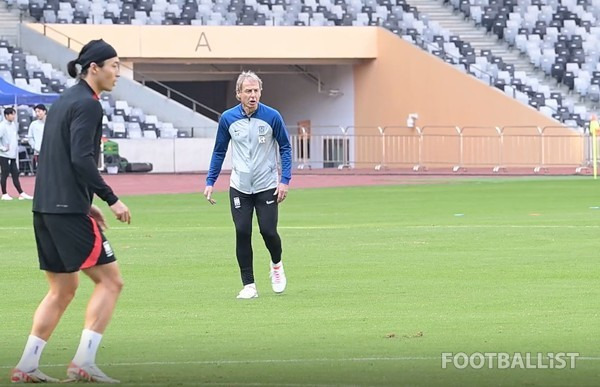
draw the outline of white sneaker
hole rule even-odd
[[[237,297],[239,299],[247,299],[256,298],[258,297],[258,293],[256,287],[257,286],[254,283],[246,285],[244,287],[239,293]]]
[[[116,379],[111,378],[103,372],[94,364],[83,366],[78,366],[72,362],[71,362],[67,370],[67,375],[68,379],[64,382],[76,382],[80,381],[91,382],[103,383],[116,384],[121,382]]]
[[[53,378],[45,374],[41,371],[38,368],[31,372],[24,372],[15,368],[11,374],[11,382],[14,383],[58,383],[60,379]]]
[[[10,196],[11,195],[6,194],[3,194],[0,199],[1,200],[9,201],[14,199]]]
[[[285,290],[287,282],[282,262],[281,260],[278,264],[273,264],[271,261],[270,270],[270,275],[272,284],[272,288],[275,293],[281,293]]]
[[[33,198],[33,197],[24,192],[22,192],[19,196],[19,200],[32,200]]]

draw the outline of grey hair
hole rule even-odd
[[[251,79],[257,81],[259,85],[259,89],[262,90],[262,81],[254,72],[250,71],[243,71],[238,77],[236,83],[236,91],[237,93],[241,93],[242,89],[242,85],[245,80],[247,79]]]

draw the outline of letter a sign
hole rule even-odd
[[[199,39],[198,39],[195,51],[198,52],[200,48],[208,48],[208,51],[211,52],[211,48],[205,33],[203,31],[200,35]]]

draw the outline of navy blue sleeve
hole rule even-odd
[[[291,146],[288,133],[282,118],[278,112],[273,121],[273,129],[275,138],[278,143],[281,162],[282,168],[281,179],[281,183],[285,184],[289,184],[292,177],[291,174]]]
[[[220,117],[215,144],[211,160],[210,167],[206,180],[206,186],[213,186],[217,179],[220,173],[231,137],[230,135],[228,126],[223,116]]]

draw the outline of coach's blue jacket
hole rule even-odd
[[[288,133],[280,113],[276,110],[259,102],[257,109],[251,116],[247,116],[240,104],[224,112],[220,119],[209,172],[206,181],[207,186],[213,186],[221,170],[230,140],[232,141],[232,170],[230,186],[241,192],[251,194],[278,187],[277,145],[278,145],[281,162],[281,183],[288,184],[291,179],[291,147]]]

